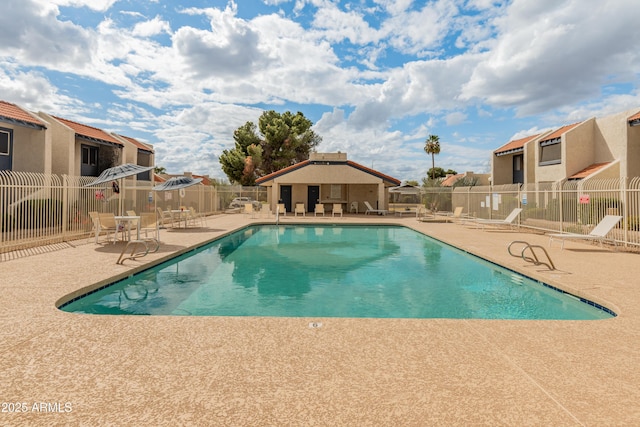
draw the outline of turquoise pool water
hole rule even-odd
[[[64,311],[101,314],[224,316],[404,318],[556,319],[602,319],[612,317],[611,313],[539,283],[465,253],[405,227],[393,226],[288,226],[263,225],[246,228],[177,258],[77,299],[61,307]]]

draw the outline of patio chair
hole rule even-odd
[[[197,222],[199,222],[201,227],[206,225],[206,220],[205,216],[200,213],[197,212],[194,207],[189,207],[188,214],[188,218],[194,225],[195,226]]]
[[[163,211],[159,206],[157,209],[158,214],[159,222],[161,228],[169,226],[173,227],[174,223],[174,218],[171,212],[170,207],[168,211]]]
[[[279,203],[278,205],[277,203],[277,208],[279,215],[287,216],[286,215],[286,209],[284,204],[283,203]]]
[[[358,214],[358,202],[356,201],[352,201],[354,202],[351,202],[349,210],[350,214],[352,212]]]
[[[270,205],[267,203],[262,203],[260,211],[262,217],[266,218],[270,218],[271,216],[271,212]]]
[[[622,218],[622,216],[614,215],[606,215],[593,229],[590,233],[586,234],[570,233],[555,233],[549,234],[550,239],[549,242],[550,247],[554,238],[562,240],[561,250],[564,248],[565,239],[574,239],[597,240],[602,247],[602,242],[609,233],[617,224]],[[615,246],[617,246],[615,240],[613,240]]]
[[[138,214],[133,210],[127,210],[126,212],[127,216],[138,216]],[[131,224],[132,227],[137,227],[137,221],[132,221]]]
[[[324,205],[322,204],[317,204],[315,205],[314,216],[316,216],[320,213],[323,217],[325,214]]]
[[[479,218],[474,220],[476,227],[482,226],[483,230],[486,225],[507,225],[512,226],[514,222],[521,212],[523,208],[515,208],[506,218],[501,220],[497,219],[493,220],[494,219],[483,219]]]
[[[343,214],[342,205],[341,203],[335,203],[334,205],[333,203],[332,213],[332,217],[339,213],[342,218]]]
[[[376,213],[380,215],[385,215],[389,212],[387,210],[381,209],[374,209],[367,200],[362,203],[364,203],[367,209],[365,212],[365,214]]]
[[[140,218],[141,216],[140,223],[140,229],[141,233],[144,232],[145,238],[149,238],[149,233],[155,233],[155,239],[159,239],[159,224],[160,226],[159,218],[153,213],[141,213]]]
[[[99,219],[99,213],[96,211],[92,211],[88,212],[90,218],[92,222],[92,229],[91,229],[89,238],[91,238],[91,234],[93,234],[95,239],[95,243],[98,243],[98,237],[100,232]]]
[[[255,211],[252,203],[246,203],[242,206],[244,206],[243,212],[248,215],[251,217],[249,218],[255,218]]]
[[[295,205],[294,216],[298,216],[296,215],[301,214],[306,217],[306,213],[305,208],[303,203],[299,203]]]
[[[99,234],[103,231],[106,232],[107,242],[109,239],[109,234],[113,233],[113,243],[115,243],[117,239],[118,225],[115,219],[115,215],[112,213],[99,213]]]

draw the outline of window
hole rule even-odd
[[[86,165],[95,166],[98,164],[98,148],[89,146],[82,146],[82,164]]]
[[[330,193],[330,197],[331,199],[340,200],[342,196],[341,197],[342,189],[342,185],[338,184],[332,184],[331,186]]]
[[[6,156],[10,155],[11,133],[10,131],[2,130],[0,130],[0,155]]]
[[[560,137],[552,140],[542,141],[540,143],[540,160],[539,164],[542,166],[546,165],[561,164],[561,148]]]

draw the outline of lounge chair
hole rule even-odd
[[[507,225],[511,226],[521,213],[522,208],[515,208],[505,219],[501,220],[481,219],[479,218],[474,220],[477,227],[482,226],[482,228],[488,225]]]
[[[549,242],[550,247],[554,238],[562,240],[561,250],[564,248],[565,239],[574,239],[597,240],[602,247],[602,242],[609,233],[615,226],[621,220],[622,216],[614,215],[606,215],[593,229],[590,233],[586,234],[570,233],[555,233],[549,234],[550,239]],[[613,240],[614,244],[615,246],[615,240]]]
[[[279,203],[278,205],[277,203],[277,211],[279,214],[280,215],[286,216],[286,209],[284,204],[283,203]]]
[[[352,212],[358,214],[358,207],[359,209],[358,202],[356,201],[352,201],[354,202],[351,202],[349,211],[350,213]]]
[[[456,207],[453,213],[448,216],[454,221],[452,222],[459,222],[472,221],[475,219],[472,217],[468,215],[470,214],[464,213],[463,212],[463,207],[459,206],[457,207]]]
[[[298,216],[296,215],[301,214],[306,217],[306,213],[305,208],[303,203],[299,203],[295,205],[294,216]]]
[[[367,209],[365,212],[365,214],[376,213],[380,215],[385,215],[389,212],[387,210],[381,209],[374,209],[367,200],[362,203],[364,203]]]
[[[317,204],[315,205],[314,216],[316,216],[320,213],[323,217],[325,215],[324,206],[323,204]]]
[[[342,204],[340,203],[334,203],[333,205],[332,212],[332,216],[333,218],[336,214],[340,214],[341,218],[343,215]]]

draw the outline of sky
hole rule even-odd
[[[461,172],[489,173],[492,152],[509,141],[593,117],[601,117],[640,107],[640,11],[635,0],[437,0],[433,1],[391,0],[207,0],[4,0],[0,23],[0,98],[32,111],[41,111],[154,144],[157,165],[174,175],[187,171],[226,180],[218,160],[223,150],[234,148],[233,131],[248,121],[256,122],[264,110],[302,112],[322,139],[317,152],[346,152],[349,159],[401,180],[422,180],[431,166],[432,157],[424,152],[425,141],[430,134],[439,136],[442,152],[434,157],[436,166]]]

